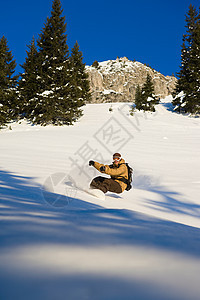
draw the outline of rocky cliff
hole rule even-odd
[[[91,88],[92,100],[93,103],[108,102],[134,102],[135,92],[137,85],[142,86],[146,80],[148,72],[152,78],[154,84],[155,94],[158,98],[163,98],[172,93],[175,87],[177,79],[173,76],[165,76],[153,69],[139,62],[135,61],[130,61],[125,57],[123,58],[118,58],[115,60],[111,60],[103,62],[98,63],[96,67],[90,66],[86,66],[86,70],[89,75],[90,87]]]

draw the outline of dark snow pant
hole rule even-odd
[[[94,178],[90,184],[90,187],[93,188],[99,189],[105,193],[108,191],[116,193],[122,193],[122,190],[120,184],[116,181],[110,178],[106,178],[101,176],[97,176],[99,177]]]

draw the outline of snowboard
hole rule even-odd
[[[102,200],[105,200],[105,195],[101,190],[97,189],[93,189],[88,187],[84,187],[79,184],[76,182],[75,181],[71,176],[68,176],[68,177],[70,180],[72,185],[76,188],[82,191],[87,193],[92,196],[93,196]]]
[[[123,199],[123,197],[118,195],[114,193],[109,193],[104,194],[101,190],[97,189],[85,188],[77,188],[87,193],[96,198],[98,198],[102,200],[117,199]]]
[[[101,190],[97,189],[86,188],[84,189],[83,190],[83,191],[93,196],[102,200],[105,200],[105,195]]]
[[[86,193],[96,198],[98,198],[102,200],[109,199],[123,199],[123,197],[122,196],[115,193],[109,192],[105,194],[100,190],[98,189],[94,189],[87,187],[85,187],[76,181],[69,175],[68,174],[68,179],[71,180],[67,183],[66,181],[66,184],[73,186],[77,189]],[[87,185],[86,182],[85,185]]]

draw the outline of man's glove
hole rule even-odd
[[[100,169],[101,172],[105,172],[105,166],[101,166]]]
[[[89,166],[94,166],[94,161],[92,160],[89,161]]]

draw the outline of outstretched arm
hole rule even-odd
[[[102,171],[102,169],[100,168],[104,167],[104,164],[101,164],[97,162],[93,161],[89,161],[89,165],[92,166],[94,166],[99,172],[104,173],[106,172]]]

